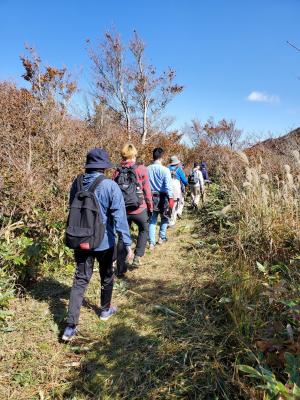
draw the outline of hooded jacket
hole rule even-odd
[[[103,251],[114,246],[115,242],[115,231],[121,236],[125,246],[130,246],[132,242],[131,240],[124,201],[122,193],[118,185],[112,179],[105,179],[96,187],[95,194],[98,201],[102,221],[106,227],[104,237],[99,247],[92,251]],[[99,172],[93,172],[89,173],[85,173],[83,180],[83,189],[87,190],[98,176],[103,175]],[[75,196],[77,189],[77,179],[75,179],[72,184],[70,192],[69,203],[71,204]]]
[[[207,168],[207,166],[205,162],[202,162],[201,165],[201,169],[200,167],[203,177],[203,179],[206,181],[210,180],[209,179]]]

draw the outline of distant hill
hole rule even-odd
[[[292,155],[292,151],[297,150],[300,152],[300,128],[297,128],[289,133],[280,137],[272,139],[272,138],[265,140],[254,145],[246,150],[245,153],[252,159],[258,159],[260,156],[264,161],[263,163],[266,170],[269,169],[277,170],[278,173],[282,172],[282,166],[285,164],[293,164],[294,158]]]
[[[254,150],[255,151],[267,152],[271,151],[275,154],[283,156],[290,156],[291,150],[300,150],[300,128],[298,128],[283,136],[273,139],[271,138],[264,141],[258,143],[251,147],[248,151]]]

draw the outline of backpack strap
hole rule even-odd
[[[76,185],[77,193],[81,191],[83,191],[83,178],[84,174],[81,174],[77,176],[76,181]]]
[[[91,186],[89,187],[88,191],[90,192],[94,192],[97,187],[103,180],[108,179],[103,173],[102,175],[101,175],[95,179]]]

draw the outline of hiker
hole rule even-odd
[[[145,249],[147,244],[149,231],[149,225],[148,220],[153,211],[152,197],[147,167],[136,163],[137,151],[133,144],[126,144],[121,151],[122,161],[114,176],[114,180],[120,187],[124,198],[129,228],[134,222],[138,227],[138,235],[134,258],[131,267],[138,268],[145,253]],[[117,263],[117,275],[120,276],[127,272],[127,267],[125,262],[127,253],[121,235],[118,240]],[[135,200],[137,204],[133,204]]]
[[[148,171],[153,201],[153,213],[150,218],[149,223],[149,234],[150,250],[154,250],[156,243],[156,227],[159,214],[161,218],[158,243],[160,245],[167,241],[167,236],[166,236],[169,219],[174,203],[170,170],[166,167],[162,165],[164,154],[164,150],[161,148],[155,148],[153,151],[153,163],[148,167]]]
[[[170,158],[169,169],[171,173],[174,203],[175,203],[173,208],[171,217],[169,223],[170,228],[175,225],[177,218],[181,218],[182,213],[184,205],[184,196],[185,188],[188,184],[188,181],[182,168],[181,163],[177,156],[173,156]]]
[[[194,167],[190,173],[188,179],[188,183],[189,183],[192,201],[192,207],[196,209],[198,208],[200,200],[200,196],[202,200],[202,204],[204,204],[205,200],[205,192],[204,179],[202,173],[200,169],[201,167],[200,163],[195,162],[197,163],[194,163]]]
[[[100,319],[105,321],[116,313],[117,309],[111,305],[114,278],[113,263],[113,256],[115,240],[115,231],[121,236],[129,258],[133,257],[130,235],[123,196],[119,187],[114,181],[105,177],[104,173],[106,169],[112,168],[108,153],[104,149],[96,148],[88,152],[86,159],[85,173],[77,177],[72,184],[70,192],[70,209],[66,234],[66,245],[74,249],[76,268],[74,276],[73,285],[71,290],[67,320],[67,326],[62,337],[63,341],[69,341],[75,336],[81,307],[85,291],[92,276],[95,259],[98,261],[100,269],[101,287],[101,296]]]
[[[206,162],[201,162],[200,167],[200,169],[202,173],[203,178],[205,183],[209,183],[211,182],[208,175],[207,166]]]

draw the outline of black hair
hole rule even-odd
[[[155,161],[162,158],[164,153],[164,150],[160,147],[156,148],[153,151],[153,160]]]

